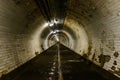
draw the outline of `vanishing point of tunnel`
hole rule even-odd
[[[0,80],[120,80],[120,0],[0,0]]]

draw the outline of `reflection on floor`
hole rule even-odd
[[[88,60],[77,54],[61,44],[58,43],[56,44],[50,48],[34,58],[18,68],[10,73],[2,77],[0,80],[120,80],[120,79],[110,73],[99,67],[94,64]]]

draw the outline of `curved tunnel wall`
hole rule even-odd
[[[120,44],[119,41],[120,35],[119,37],[120,19],[120,1],[118,0],[98,0],[100,1],[94,0],[77,0],[79,1],[70,0],[69,3],[67,18],[70,18],[76,20],[79,24],[84,26],[84,30],[86,31],[88,37],[89,43],[88,53],[86,56],[91,60],[102,67],[111,72],[115,74],[116,75],[120,75],[119,52],[120,52],[119,45]],[[80,52],[82,50],[79,48],[76,50],[75,51],[81,54],[85,54]],[[80,43],[79,43],[75,46],[80,45]],[[74,32],[78,32],[77,30]],[[75,25],[74,27],[76,27]],[[78,33],[77,35],[79,35]]]
[[[118,76],[120,76],[120,62],[119,58],[120,48],[119,38],[120,38],[119,31],[120,11],[119,9],[120,1],[118,0],[78,0],[69,0],[67,6],[68,6],[67,10],[67,14],[62,32],[60,36],[60,42],[67,46],[79,54],[84,56],[86,57],[98,65]],[[51,32],[48,26],[49,25],[44,19],[41,15],[38,8],[33,0],[20,0],[22,1],[16,0],[0,0],[0,48],[0,74],[1,76],[9,72],[32,58],[55,43],[54,38],[48,39]]]
[[[24,4],[17,2],[15,3],[14,1],[10,0],[0,0],[0,76],[6,74],[12,70],[16,68],[22,64],[29,60],[33,57],[35,56],[35,51],[37,54],[37,50],[36,52],[33,45],[32,47],[31,44],[32,39],[31,34],[33,31],[31,27],[29,27],[28,23],[32,22],[33,20],[32,16],[36,17],[32,14],[31,16],[30,13],[37,7],[32,7],[31,9],[29,5],[27,8]],[[34,6],[33,2],[32,5]],[[36,29],[35,26],[34,29]],[[30,2],[29,4],[31,4]]]

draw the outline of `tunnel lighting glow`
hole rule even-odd
[[[66,18],[65,25],[70,27],[68,28],[70,29],[74,32],[67,33],[69,32],[68,29],[65,29],[66,33],[70,34],[69,35],[69,40],[72,40],[70,39],[74,40],[76,40],[74,41],[70,41],[70,43],[74,43],[72,45],[73,48],[70,49],[72,49],[78,53],[82,54],[81,55],[89,53],[88,52],[89,42],[87,34],[83,26],[77,22],[78,21],[71,19],[73,18]],[[79,44],[80,45],[75,45],[75,44]],[[76,38],[74,39],[74,35]]]
[[[57,33],[61,32],[61,30],[56,30]]]
[[[54,30],[56,31],[51,31],[51,33],[56,34],[56,33],[60,33],[62,31],[60,30]]]
[[[54,24],[54,22],[49,22],[49,26],[52,27]]]
[[[34,49],[33,52],[37,51],[38,52],[42,51],[40,47],[41,44],[44,44],[42,42],[42,39],[40,39],[40,36],[42,34],[43,30],[47,28],[48,27],[48,23],[46,22],[40,25],[36,25],[39,27],[37,28],[36,29],[32,35],[31,34],[31,38],[32,38],[30,43],[33,49]],[[41,42],[39,41],[40,40],[41,40]]]
[[[48,25],[47,21],[46,23],[44,23],[43,27],[47,27]]]
[[[59,20],[55,19],[54,18],[54,23],[57,24],[59,23]]]
[[[55,31],[51,31],[52,34],[55,34],[57,32]]]

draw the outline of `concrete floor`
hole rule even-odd
[[[120,79],[103,69],[94,64],[90,61],[79,55],[69,49],[61,44],[57,44],[53,46],[39,55],[34,58],[26,63],[15,70],[8,74],[3,76],[0,80],[120,80]]]

